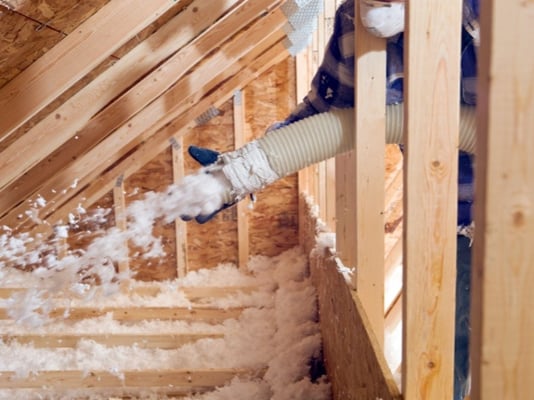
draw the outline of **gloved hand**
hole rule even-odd
[[[194,146],[189,146],[188,151],[189,155],[195,160],[203,167],[208,166],[214,164],[217,160],[220,154],[219,152],[210,149]],[[193,219],[199,224],[203,224],[209,221],[214,217],[220,212],[236,204],[236,201],[231,201],[233,202],[223,204],[223,206],[217,210],[207,215],[198,215],[194,217],[193,216],[183,215],[180,218],[185,221],[189,221]]]

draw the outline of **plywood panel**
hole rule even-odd
[[[110,1],[108,0],[85,0],[81,2],[77,0],[42,0],[37,3],[25,0],[9,0],[9,3],[16,12],[28,17],[39,22],[44,27],[50,27],[51,29],[65,33],[69,33],[77,26],[99,10],[102,7]]]
[[[222,262],[228,262],[237,263],[237,230],[235,206],[220,213],[208,223],[200,225],[195,222],[188,223],[187,238],[188,265],[190,270],[208,267],[213,267]],[[183,139],[185,150],[190,145],[209,148],[219,152],[226,152],[234,149],[233,126],[233,110],[232,101],[230,100],[219,107],[220,115],[192,129]],[[187,174],[198,170],[201,166],[186,153],[185,160],[185,173]]]
[[[48,28],[39,29],[39,23],[28,19],[17,13],[6,11],[0,8],[0,49],[0,88],[26,68],[33,62],[44,54],[64,37],[62,34],[52,29]]]
[[[176,250],[175,231],[174,224],[165,224],[160,220],[156,220],[153,229],[153,233],[155,237],[161,237],[165,256],[156,258],[146,259],[142,257],[142,249],[130,248],[130,254],[135,254],[140,251],[139,257],[130,257],[130,270],[135,272],[134,279],[143,280],[160,280],[173,279],[177,277],[176,260]],[[143,198],[146,192],[152,191],[156,192],[160,192],[167,188],[173,181],[172,172],[172,156],[170,146],[167,150],[161,153],[131,176],[125,180],[125,188],[126,206],[136,200]]]
[[[296,174],[282,179],[257,193],[257,200],[250,214],[250,254],[260,254],[274,256],[292,247],[298,243],[298,213],[297,178]],[[274,67],[249,85],[245,93],[247,108],[247,123],[251,130],[253,137],[260,137],[264,135],[266,129],[274,122],[284,120],[293,109],[295,102],[295,88],[293,83],[295,78],[294,59],[288,59]]]

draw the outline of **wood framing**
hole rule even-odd
[[[238,266],[244,268],[249,258],[249,244],[248,215],[247,210],[249,206],[249,199],[245,198],[237,204],[238,244]],[[245,118],[245,110],[244,97],[242,91],[236,91],[233,98],[234,120],[234,147],[237,149],[247,144]]]
[[[211,57],[165,93],[129,120],[127,124],[123,125],[87,153],[46,181],[43,192],[52,194],[47,205],[40,210],[41,218],[46,218],[48,213],[57,208],[57,197],[65,197],[56,188],[69,188],[75,179],[82,188],[106,169],[110,165],[117,161],[129,151],[184,112],[190,105],[196,94],[208,84],[242,57],[244,57],[254,48],[269,41],[285,21],[285,17],[278,10],[260,19],[258,23],[253,25]],[[22,204],[2,219],[5,224],[12,227],[22,226],[25,221],[34,224],[26,218],[20,219],[19,215],[24,215],[26,205]]]
[[[534,157],[534,57],[530,39],[534,33],[534,2],[491,0],[481,4],[481,33],[478,105],[478,131],[477,138],[475,232],[472,284],[472,399],[518,399],[532,397],[532,378],[534,374],[534,343],[531,336],[534,331],[534,290],[534,242]]]
[[[29,155],[22,161],[9,166],[13,174],[25,172],[47,156],[46,162],[42,162],[14,184],[2,189],[5,193],[0,199],[0,208],[7,210],[17,203],[17,199],[39,189],[48,177],[61,171],[69,160],[68,154],[83,154],[141,110],[194,67],[206,55],[198,50],[210,52],[257,17],[265,7],[276,4],[274,0],[258,2],[254,7],[242,5],[224,15],[236,1],[227,1],[220,14],[215,13],[211,4],[205,0],[196,0],[195,5],[177,16],[145,41],[128,53],[114,65],[33,128],[4,152],[6,161],[24,151]],[[145,70],[152,68],[168,58],[162,65],[124,93],[125,89],[140,78]],[[49,155],[54,149],[62,145],[62,151]],[[51,139],[46,133],[52,131],[56,133]],[[191,26],[191,30],[182,30],[182,26]]]
[[[0,91],[0,106],[3,111],[3,117],[0,121],[0,138],[5,139],[17,128],[95,67],[133,36],[178,2],[159,0],[148,2],[141,0],[134,0],[130,2],[111,2],[86,21],[31,66],[3,87]],[[1,188],[14,177],[5,171],[9,159],[2,159],[0,186]],[[130,12],[132,8],[136,9],[135,13]]]
[[[185,276],[188,270],[187,265],[187,226],[186,222],[179,219],[175,219],[176,244],[176,248],[177,256],[176,254],[177,266],[177,275],[179,278]],[[183,141],[181,137],[179,138],[171,137],[170,142],[172,154],[173,180],[175,184],[178,184],[184,176],[184,162]]]
[[[452,398],[453,374],[456,252],[458,146],[460,57],[462,0],[443,2],[437,0],[407,2],[405,73],[405,85],[409,88],[405,97],[404,143],[406,143],[404,181],[404,237],[403,376],[403,394],[408,399],[439,399]]]

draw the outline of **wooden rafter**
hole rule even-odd
[[[116,176],[123,174],[126,178],[135,172],[144,164],[169,146],[168,138],[184,135],[191,122],[206,109],[211,105],[219,106],[231,97],[234,91],[242,87],[268,69],[289,56],[287,49],[280,41],[283,36],[283,32],[279,32],[272,37],[279,42],[263,53],[260,48],[256,50],[262,55],[254,54],[244,58],[231,67],[226,69],[222,75],[204,88],[201,95],[209,94],[199,100],[185,113],[168,126],[159,131],[145,142],[131,155],[117,164],[110,170],[102,174],[84,190],[80,192],[57,210],[47,219],[48,224],[41,224],[32,229],[32,234],[43,233],[49,229],[51,221],[56,221],[64,220],[72,210],[80,204],[84,207],[88,207],[93,204],[112,188]],[[225,81],[216,90],[210,91],[211,87],[216,87],[219,81]]]
[[[41,216],[45,217],[59,206],[59,198],[65,194],[59,192],[57,188],[68,188],[74,179],[78,180],[81,189],[113,163],[119,160],[122,156],[149,137],[174,118],[186,111],[188,107],[194,104],[195,93],[200,90],[212,79],[242,57],[265,41],[270,37],[270,33],[280,28],[286,20],[279,10],[260,18],[258,22],[235,37],[232,41],[221,47],[219,51],[213,55],[159,98],[154,101],[140,113],[135,116],[87,153],[63,169],[43,185],[42,192],[49,193],[56,191],[55,195],[41,211]],[[18,218],[25,207],[24,203],[11,211],[3,220],[6,225],[16,227],[25,222]]]
[[[110,2],[97,13],[83,23],[74,31],[0,90],[0,106],[3,116],[0,122],[0,138],[5,139],[17,128],[43,108],[120,47],[124,43],[172,7],[179,3],[166,0],[156,0],[148,2],[143,0],[133,0],[128,2]],[[2,170],[0,183],[2,187],[7,177]],[[0,163],[3,168],[10,160],[3,157]]]
[[[0,210],[8,211],[19,199],[29,197],[33,191],[38,190],[44,181],[43,176],[52,176],[69,162],[73,156],[81,155],[140,109],[156,96],[162,93],[190,66],[192,55],[198,60],[201,54],[191,54],[199,47],[210,50],[203,38],[209,36],[206,32],[215,31],[220,22],[216,23],[209,29],[210,25],[230,9],[238,0],[227,0],[227,7],[222,9],[220,14],[214,12],[209,0],[196,0],[194,7],[190,7],[179,14],[151,36],[128,53],[114,65],[40,122],[2,153],[2,159],[7,161],[5,166],[0,165],[5,182],[20,178],[4,188],[1,183]],[[129,90],[128,88],[146,73],[180,49],[184,51],[175,55],[174,59],[183,61],[172,68],[162,66],[143,81]],[[21,152],[27,155],[16,163],[7,164],[8,160],[18,157]],[[108,107],[106,105],[126,90],[129,91]],[[95,114],[105,106],[105,110],[97,115],[88,123]],[[61,150],[53,153],[61,146]]]

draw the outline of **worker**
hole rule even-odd
[[[311,83],[311,90],[285,121],[274,124],[268,131],[259,147],[247,146],[237,151],[224,154],[193,146],[189,147],[189,154],[203,166],[213,166],[210,173],[216,173],[222,168],[233,165],[238,161],[243,164],[230,173],[225,171],[223,179],[229,181],[230,200],[213,212],[205,215],[184,216],[185,221],[194,218],[200,223],[207,222],[222,210],[231,206],[256,188],[260,188],[281,177],[279,171],[270,171],[275,159],[284,158],[282,146],[278,152],[268,141],[272,133],[316,115],[334,110],[354,107],[354,0],[346,0],[336,11],[333,32],[326,49],[323,60]],[[454,388],[454,400],[462,400],[469,390],[469,328],[471,255],[471,239],[463,232],[469,232],[472,224],[473,181],[472,154],[461,151],[459,157],[458,223],[457,258]],[[383,1],[363,0],[360,7],[363,23],[373,34],[387,38],[387,64],[386,101],[390,111],[403,102],[403,51],[404,3],[399,0],[393,0],[388,5]],[[474,107],[476,103],[476,91],[477,51],[479,39],[478,28],[479,0],[464,0],[462,33],[461,105]],[[306,153],[306,163],[309,159],[321,161],[347,149],[342,145],[336,145],[335,150],[310,157]],[[306,128],[298,140],[306,140],[307,135],[313,135],[313,124]],[[298,162],[292,167],[288,167],[284,174],[305,165]],[[246,182],[253,170],[257,183]],[[289,148],[290,153],[299,150]]]

